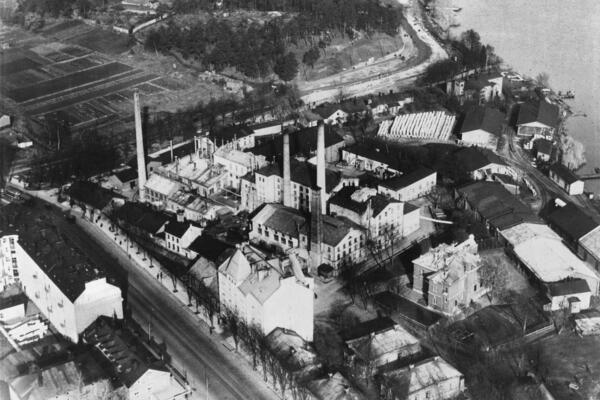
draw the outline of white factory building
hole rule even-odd
[[[228,173],[227,182],[227,186],[236,190],[240,190],[240,178],[268,164],[265,157],[261,155],[257,155],[232,148],[232,146],[225,146],[218,149],[213,155],[215,164],[222,165]]]
[[[283,259],[277,258],[268,259],[266,255],[251,245],[242,245],[218,267],[219,296],[222,306],[222,310],[228,310],[235,313],[250,326],[257,326],[266,335],[278,327],[294,331],[306,341],[313,341],[313,321],[314,283],[313,278],[305,275],[299,262],[294,253]]]
[[[393,121],[389,120],[383,121],[380,125],[377,135],[391,140],[410,139],[435,140],[449,140],[456,120],[456,116],[444,111],[434,111],[430,112],[424,112],[400,115],[396,117]]]
[[[31,226],[20,230],[19,235],[5,235],[0,239],[3,254],[0,262],[0,271],[3,275],[9,273],[15,281],[19,282],[24,292],[28,297],[52,324],[58,332],[73,342],[77,342],[80,334],[100,316],[123,318],[121,289],[108,281],[102,270],[97,266],[90,265],[87,258],[65,243],[63,238],[55,233],[50,227]],[[5,254],[7,248],[9,253]]]

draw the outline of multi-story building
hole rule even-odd
[[[41,221],[35,225],[28,223],[24,220],[18,219],[13,222],[12,227],[18,234],[6,234],[0,238],[3,249],[9,249],[9,257],[4,256],[0,260],[0,270],[4,274],[9,273],[14,281],[18,280],[24,292],[27,296],[54,326],[57,332],[74,342],[78,341],[79,335],[100,315],[119,318],[123,316],[122,304],[123,300],[121,291],[116,279],[107,276],[101,266],[92,264],[89,259],[76,248],[66,242],[53,225]],[[23,215],[15,210],[15,215]]]
[[[9,285],[15,283],[19,283],[19,271],[18,267],[16,249],[18,237],[17,235],[5,235],[0,240],[0,264],[2,267],[0,270],[0,284],[3,290]]]
[[[167,223],[164,228],[165,238],[165,244],[168,250],[190,259],[195,258],[195,252],[190,250],[189,247],[193,241],[201,235],[203,230],[200,226],[195,223],[185,220],[183,216],[183,212],[177,212],[177,220],[172,220]]]
[[[237,191],[240,189],[240,178],[245,175],[267,165],[266,159],[264,156],[238,150],[229,146],[225,146],[218,149],[213,155],[215,164],[223,165],[228,174],[227,185]]]
[[[394,176],[400,172],[400,168],[398,154],[389,152],[388,149],[383,149],[363,144],[356,144],[342,150],[342,160],[348,164],[360,170],[376,173],[383,178]]]
[[[411,201],[427,195],[433,191],[437,183],[437,172],[428,168],[422,167],[414,171],[402,174],[380,182],[377,188],[378,192],[400,201]]]
[[[558,126],[559,116],[559,107],[544,100],[542,100],[537,104],[524,103],[520,105],[517,121],[517,135],[529,138],[536,136],[552,140]]]
[[[297,258],[292,254],[285,258],[269,258],[255,247],[248,245],[238,247],[233,255],[227,258],[218,268],[219,297],[223,311],[227,310],[235,313],[249,325],[258,327],[266,335],[278,327],[293,330],[301,337],[309,342],[313,340],[313,322],[314,282],[310,276],[305,275]]]
[[[318,228],[314,225],[315,221],[296,209],[277,204],[266,204],[252,217],[251,230],[249,236],[252,241],[269,245],[273,245],[284,251],[295,249],[303,250],[297,255],[308,262],[311,258],[308,252],[320,251],[318,265],[314,265],[316,258],[311,259],[313,270],[321,264],[332,266],[337,273],[345,265],[353,264],[362,261],[366,255],[366,233],[364,228],[344,217],[335,217],[327,215],[320,215],[321,235],[320,244],[315,243]]]
[[[413,290],[423,294],[428,305],[447,313],[453,313],[457,311],[459,306],[463,306],[485,294],[488,288],[482,286],[479,274],[479,270],[481,266],[481,260],[478,254],[478,246],[472,234],[464,243],[450,245],[442,244],[423,255],[413,261],[414,268],[413,283]]]

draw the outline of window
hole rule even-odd
[[[477,284],[475,284],[474,287],[473,291],[476,292],[477,290]]]

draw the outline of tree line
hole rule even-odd
[[[379,31],[395,36],[402,17],[401,9],[383,6],[372,0],[340,0],[270,1],[239,1],[224,1],[224,9],[244,9],[266,11],[277,10],[294,13],[291,17],[287,15],[272,19],[262,24],[243,21],[235,25],[221,18],[212,18],[205,22],[200,21],[184,27],[172,23],[152,31],[146,36],[145,43],[146,50],[165,52],[176,50],[186,59],[192,59],[213,70],[221,71],[227,67],[233,67],[250,78],[263,78],[274,72],[284,81],[290,81],[296,76],[298,69],[298,61],[295,54],[288,50],[291,45],[297,45],[302,42],[310,48],[302,55],[302,63],[312,66],[319,56],[319,51],[327,46],[333,34],[338,33],[353,39],[358,31],[372,32]],[[214,3],[203,1],[177,0],[173,3],[172,10],[177,13],[189,13],[202,10],[209,11],[214,9]]]

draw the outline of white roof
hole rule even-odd
[[[575,276],[580,276],[598,278],[594,271],[589,267],[566,247],[559,238],[553,238],[541,236],[531,238],[515,246],[514,251],[522,262],[543,282],[554,282]]]
[[[501,235],[510,243],[514,246],[536,237],[542,237],[560,241],[561,239],[548,225],[532,223],[522,223],[501,231]]]
[[[393,381],[397,381],[403,389],[407,389],[406,394],[411,394],[436,385],[450,379],[463,377],[461,373],[440,357],[436,357],[420,363],[411,368],[398,370],[391,373]],[[404,386],[406,382],[400,377],[408,375],[408,387]]]
[[[600,259],[600,226],[578,239],[580,244],[584,248],[593,256],[598,259]]]
[[[157,174],[152,174],[146,183],[145,187],[155,192],[168,196],[180,190],[181,186],[178,182],[172,180]]]
[[[219,162],[218,157],[236,164],[241,165],[248,168],[252,168],[258,162],[257,157],[251,153],[242,151],[235,149],[231,149],[221,148],[215,152],[215,162]]]

